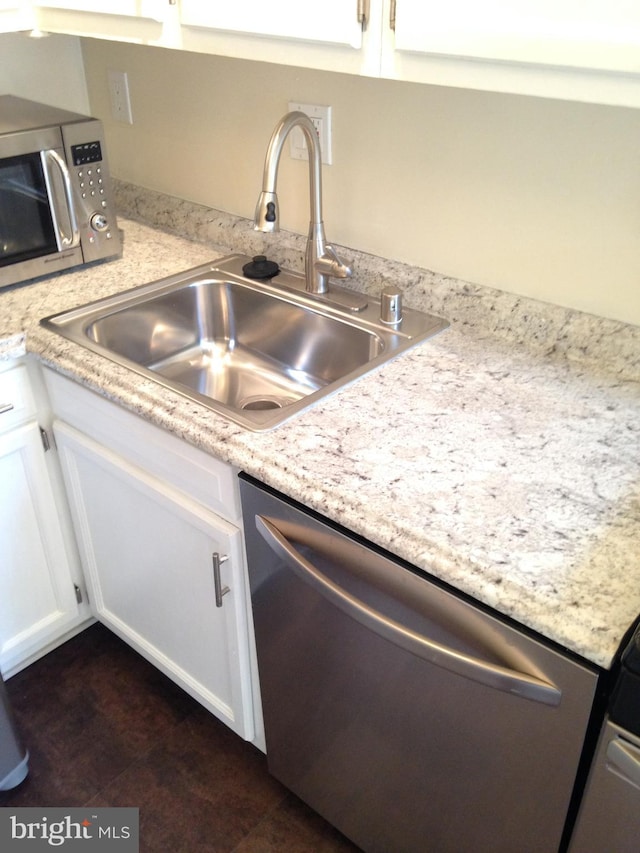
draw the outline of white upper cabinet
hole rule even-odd
[[[397,0],[395,22],[395,48],[401,50],[477,59],[629,72],[640,71],[640,4],[633,0],[507,0],[448,0],[444,3],[427,0]]]
[[[205,27],[232,32],[343,45],[359,49],[362,44],[362,27],[358,20],[358,0],[324,0],[318,3],[306,3],[299,0],[238,0],[234,2],[203,2],[199,0],[181,0],[181,22],[187,26]]]
[[[174,0],[33,0],[36,24],[43,30],[118,39],[251,60],[429,84],[627,106],[640,107],[640,3],[635,0],[480,0],[327,0],[310,4],[300,0]],[[0,0],[0,29],[3,22],[3,8],[15,23],[15,0]]]
[[[385,0],[381,76],[421,82],[634,106],[640,106],[640,4],[632,0],[452,0],[443,3],[432,0]]]
[[[429,84],[628,106],[640,106],[640,4],[635,0],[450,0],[445,3],[432,0],[326,0],[321,4],[306,4],[297,0],[237,0],[233,3],[179,0],[180,25],[177,46],[196,51]]]
[[[37,7],[96,13],[103,14],[149,18],[161,21],[170,0],[92,0],[92,3],[87,0],[35,0],[33,5]]]
[[[178,0],[178,21],[172,28],[169,23],[165,27],[164,44],[189,50],[296,66],[378,76],[380,64],[381,11],[383,0],[323,0],[314,4],[298,0],[237,0],[231,3],[218,0]],[[366,25],[375,13],[375,26]]]
[[[26,3],[20,2],[20,0],[0,0],[0,33],[7,32],[14,32],[26,29],[32,29],[33,23],[32,8]]]
[[[169,0],[33,0],[32,5],[35,24],[40,30],[50,32],[110,39],[124,42],[151,43],[161,43],[165,21],[176,7],[169,4]]]

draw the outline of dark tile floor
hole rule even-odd
[[[22,785],[10,792],[0,792],[0,806],[134,806],[140,809],[140,853],[221,853],[228,850],[237,853],[354,853],[355,847],[269,775],[264,754],[234,734],[103,626],[95,625],[6,682],[21,735],[30,753],[30,773]]]

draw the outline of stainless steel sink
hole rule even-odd
[[[376,299],[357,312],[306,293],[302,276],[283,270],[270,281],[247,279],[241,271],[250,258],[234,254],[219,261],[44,319],[41,324],[80,344],[184,394],[252,430],[269,430],[313,403],[448,326],[444,320],[406,308],[401,323],[392,327],[379,321],[380,306]]]

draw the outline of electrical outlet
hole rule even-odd
[[[332,135],[331,118],[332,108],[328,106],[309,105],[296,102],[289,102],[289,111],[300,111],[309,116],[316,129],[321,149],[322,163],[328,165],[332,165]],[[294,159],[308,160],[308,152],[305,137],[300,128],[295,127],[290,134],[290,156]]]
[[[117,121],[128,124],[133,124],[133,120],[129,90],[127,72],[108,70],[108,82],[111,105],[111,109],[112,117]]]

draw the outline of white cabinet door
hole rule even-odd
[[[397,50],[436,54],[468,58],[582,68],[637,72],[640,43],[640,4],[626,0],[482,0],[448,0],[444,3],[427,0],[397,0],[395,20],[395,46]]]
[[[0,33],[5,32],[16,32],[22,30],[33,28],[33,16],[31,6],[25,3],[21,3],[20,0],[0,0]]]
[[[362,27],[358,20],[358,0],[320,0],[310,3],[297,0],[238,0],[234,2],[191,0],[181,0],[181,20],[184,25],[213,28],[226,31],[342,45],[358,48],[362,45]]]
[[[168,0],[92,0],[33,0],[32,8],[36,25],[41,31],[111,39],[124,42],[143,43],[161,43],[164,22],[175,7],[169,5]]]
[[[139,17],[146,17],[159,20],[170,0],[35,0],[33,5],[37,7],[70,10],[103,14]]]
[[[62,533],[38,424],[32,421],[0,436],[0,667],[6,675],[11,674],[78,623],[80,615],[75,586],[70,575],[68,557]]]
[[[448,0],[445,4],[430,0],[383,0],[380,70],[383,77],[433,84],[636,107],[640,105],[640,4],[626,0],[482,0]]]
[[[240,530],[187,497],[66,424],[55,422],[54,431],[60,453],[93,613],[246,740],[254,737],[242,538]],[[221,559],[220,583],[225,595],[216,603],[215,555]]]

